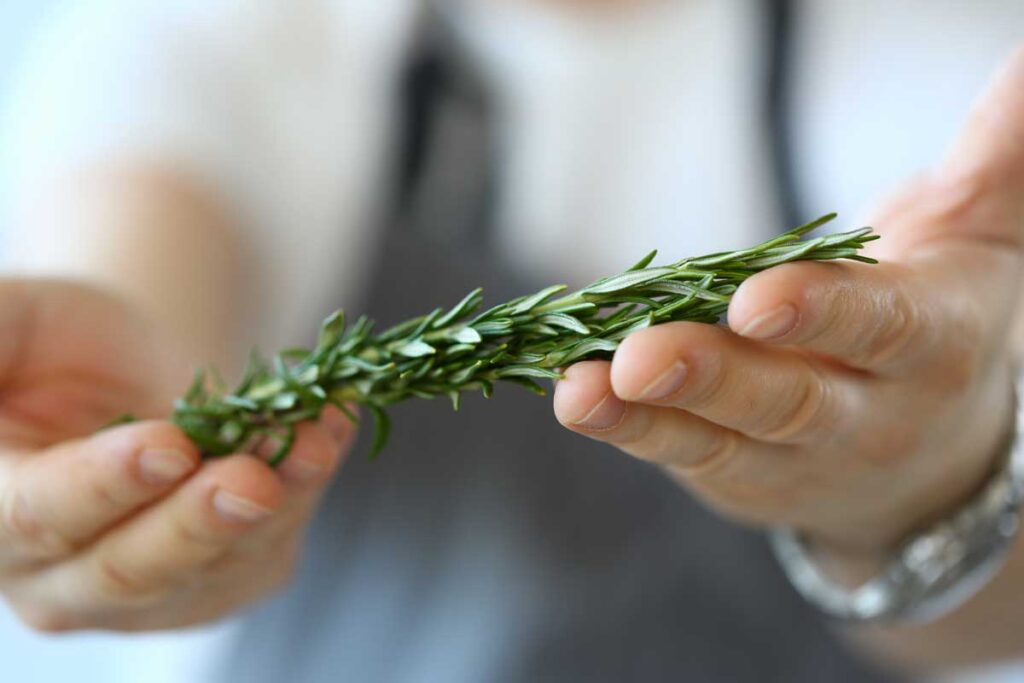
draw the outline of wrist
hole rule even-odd
[[[1018,430],[1000,468],[973,499],[945,519],[908,537],[882,568],[866,581],[854,581],[848,572],[845,578],[858,585],[851,587],[828,576],[804,539],[790,529],[776,529],[771,536],[773,550],[794,587],[809,601],[831,617],[846,621],[865,623],[923,622],[938,619],[970,599],[1000,571],[1019,532],[1021,503],[1024,498],[1024,442]]]
[[[962,455],[951,460],[959,466],[947,467],[931,477],[921,477],[914,493],[898,508],[890,508],[872,524],[861,523],[847,530],[831,531],[803,530],[802,534],[808,549],[831,579],[848,586],[858,585],[876,575],[909,537],[951,517],[976,497],[1005,466],[1007,457],[1013,445],[1017,429],[1012,386],[1006,393],[998,392],[999,399],[986,404],[986,409],[977,411],[985,417],[973,422],[976,426],[964,439],[966,446],[951,446]],[[1008,370],[1003,376],[1012,376]]]

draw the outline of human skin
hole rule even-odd
[[[756,526],[788,525],[804,533],[836,575],[849,580],[870,575],[909,533],[955,509],[991,475],[1012,426],[1012,384],[1021,347],[1013,325],[1019,318],[1024,226],[1024,48],[1017,50],[977,104],[963,132],[941,164],[891,197],[870,222],[883,235],[871,251],[882,263],[797,263],[759,273],[740,287],[728,310],[728,328],[680,322],[643,330],[625,340],[610,362],[583,362],[569,369],[557,388],[554,402],[556,417],[569,429],[615,446],[631,456],[657,463],[689,490],[726,515]],[[1003,573],[965,606],[933,624],[862,631],[859,640],[894,660],[916,668],[1020,656],[1024,651],[1024,550],[1019,542]]]
[[[286,583],[296,560],[303,531],[352,438],[353,428],[338,411],[330,409],[318,423],[302,423],[291,458],[274,471],[256,454],[241,453],[204,463],[190,439],[165,419],[172,399],[188,382],[190,367],[227,357],[237,334],[241,297],[238,275],[230,271],[230,255],[240,251],[228,214],[172,174],[128,166],[128,170],[100,169],[38,188],[37,200],[26,199],[16,230],[26,230],[23,245],[45,246],[73,280],[10,278],[0,281],[0,595],[28,625],[45,632],[93,629],[133,631],[172,628],[211,621],[272,593]],[[149,420],[96,432],[113,417],[127,411]]]
[[[988,476],[1010,422],[1010,368],[1017,350],[1009,330],[1018,305],[1024,157],[1024,57],[1017,53],[942,166],[897,195],[872,221],[885,236],[875,253],[883,265],[807,264],[782,267],[751,280],[736,294],[727,329],[681,323],[645,331],[627,340],[611,363],[581,363],[556,388],[555,415],[572,430],[620,446],[630,455],[662,464],[690,490],[745,524],[790,524],[806,532],[840,573],[859,576],[877,564],[908,531],[956,506]],[[108,416],[127,409],[154,418],[187,380],[187,369],[214,359],[223,367],[236,356],[245,292],[230,265],[244,248],[229,213],[182,179],[127,162],[119,169],[90,169],[86,178],[60,179],[26,199],[20,230],[74,238],[77,246],[62,253],[70,275],[93,284],[12,280],[0,286],[4,352],[0,370],[0,591],[26,621],[40,630],[165,628],[215,619],[274,590],[285,581],[306,521],[352,434],[336,414],[304,427],[295,451],[282,471],[272,471],[249,453],[203,464],[178,430],[160,419],[92,434]],[[957,613],[935,624],[865,634],[868,645],[916,667],[1020,655],[1024,608],[1018,601],[1024,568],[1019,549],[999,577]],[[797,312],[793,329],[782,331],[780,314],[764,317],[786,302]],[[235,495],[234,515],[222,515],[213,504],[219,490]],[[153,452],[165,481],[142,475],[143,454]],[[668,384],[680,362],[688,372],[675,392]],[[75,340],[72,354],[45,345]],[[668,394],[662,398],[639,395],[652,387]]]

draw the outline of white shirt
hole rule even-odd
[[[265,267],[263,327],[252,338],[268,349],[304,340],[322,312],[355,299],[381,201],[394,114],[390,90],[399,72],[416,8],[413,0],[177,0],[96,0],[69,3],[37,40],[11,103],[0,144],[9,199],[37,179],[118,156],[172,165],[213,190],[239,214]],[[581,19],[512,3],[482,3],[456,12],[459,29],[497,90],[503,109],[500,242],[515,261],[540,276],[577,281],[619,269],[655,246],[668,258],[739,246],[779,228],[761,112],[762,29],[758,3],[747,0],[685,0],[656,4],[609,19]],[[1024,36],[1024,4],[1016,0],[904,0],[805,0],[800,3],[794,106],[799,179],[812,214],[840,210],[842,227],[851,226],[877,196],[940,156],[999,58]],[[230,624],[184,638],[164,636],[71,636],[57,644],[28,634],[7,618],[0,620],[0,642],[24,656],[5,660],[5,673],[25,681],[93,656],[84,681],[140,680],[140,671],[157,676],[151,653],[161,651],[159,672],[169,680],[197,680],[203,664],[194,647],[212,656],[219,638],[230,637]],[[8,235],[23,244],[17,265],[36,270],[60,269],[68,253],[44,236]],[[168,660],[187,662],[188,672],[165,667]]]

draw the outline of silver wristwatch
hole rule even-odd
[[[1018,399],[1016,409],[1016,427],[1004,461],[997,472],[978,494],[950,517],[911,537],[901,545],[895,556],[876,577],[856,588],[849,589],[827,577],[812,560],[806,544],[793,530],[783,528],[771,531],[770,539],[775,554],[790,581],[803,597],[830,617],[846,621],[871,622],[927,621],[939,617],[963,603],[991,579],[1002,565],[1018,533],[1021,503],[1024,496],[1024,412]],[[1018,378],[1017,396],[1021,396],[1021,382]]]

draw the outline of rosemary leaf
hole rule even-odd
[[[314,349],[290,349],[275,356],[270,364],[254,351],[241,383],[232,391],[227,390],[214,372],[199,371],[183,397],[175,402],[173,420],[208,457],[253,449],[269,438],[279,444],[269,462],[276,465],[286,457],[295,437],[294,423],[317,417],[328,403],[340,407],[352,421],[357,421],[350,404],[362,405],[373,419],[372,459],[384,448],[392,425],[386,407],[411,398],[448,397],[457,411],[464,391],[481,391],[489,398],[495,382],[518,384],[541,395],[546,390],[533,379],[556,379],[565,365],[589,358],[610,358],[624,337],[648,326],[683,320],[715,323],[721,318],[738,286],[749,277],[768,268],[798,260],[849,260],[874,263],[859,253],[866,243],[878,238],[867,228],[805,240],[801,237],[836,217],[831,213],[752,248],[680,260],[671,265],[650,266],[657,253],[653,251],[624,272],[601,279],[568,295],[562,284],[481,311],[482,291],[476,288],[449,310],[438,309],[374,335],[373,322],[364,316],[349,327],[341,310],[331,315],[323,323]]]

